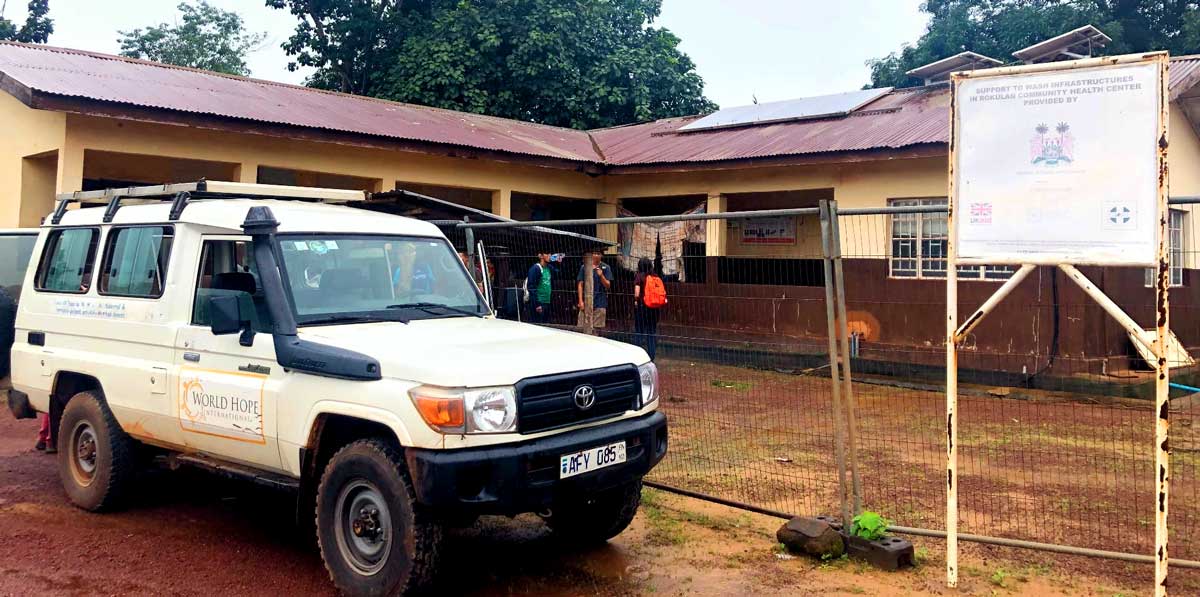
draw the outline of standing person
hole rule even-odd
[[[540,324],[548,322],[552,295],[550,259],[550,254],[545,252],[539,252],[537,262],[532,265],[527,274],[525,286],[525,297],[529,304],[529,318],[531,323]]]
[[[667,303],[665,287],[660,277],[655,275],[652,261],[648,258],[641,258],[638,263],[638,272],[635,280],[634,291],[635,307],[634,311],[635,325],[635,337],[638,345],[644,348],[652,361],[656,358],[657,336],[660,309]]]
[[[584,254],[584,262],[577,277],[577,306],[579,310],[577,324],[581,331],[595,334],[605,327],[608,293],[613,275],[610,267],[601,261],[601,256],[599,252],[593,251]],[[593,274],[593,315],[590,330],[587,325],[586,310],[586,304],[584,299],[585,275],[589,270]]]

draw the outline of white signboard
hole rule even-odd
[[[956,85],[955,178],[955,212],[959,260],[980,263],[1065,263],[1151,266],[1155,261],[1158,229],[1158,156],[1156,148],[1160,130],[1160,62],[1146,62],[1120,65],[965,78]]]
[[[745,220],[743,225],[741,243],[746,244],[796,244],[796,218],[789,216],[778,217],[760,218]]]
[[[265,443],[263,420],[263,394],[267,376],[247,373],[235,373],[189,368],[182,368],[180,372],[180,386],[178,415],[181,428],[186,432],[197,433],[252,443]]]

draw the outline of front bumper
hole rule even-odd
[[[552,507],[556,500],[605,490],[643,477],[665,456],[668,441],[666,417],[659,411],[645,416],[513,444],[456,450],[407,449],[406,458],[418,502],[438,511],[472,515],[489,514],[511,515],[542,511]],[[626,462],[565,479],[559,479],[560,456],[622,440],[626,441]]]

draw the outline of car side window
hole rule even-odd
[[[49,233],[39,267],[35,288],[40,291],[81,294],[86,293],[90,288],[96,250],[99,237],[99,228],[68,228],[54,230]]]
[[[173,226],[138,226],[112,229],[108,236],[106,253],[99,282],[100,294],[147,298],[157,298],[162,296],[173,239]]]
[[[210,325],[208,305],[210,299],[219,296],[237,296],[243,313],[249,315],[253,329],[257,332],[272,333],[272,325],[256,267],[251,256],[249,241],[229,240],[205,240],[202,246],[202,253],[194,298],[192,324],[206,327]]]

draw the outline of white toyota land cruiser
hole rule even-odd
[[[71,501],[94,512],[118,507],[146,454],[297,490],[299,512],[313,513],[322,557],[337,587],[348,594],[400,594],[426,583],[434,569],[443,522],[484,514],[541,513],[555,533],[572,542],[602,542],[624,530],[639,506],[641,479],[667,452],[666,420],[657,408],[657,371],[640,347],[494,318],[449,241],[430,223],[333,204],[364,198],[359,192],[211,182],[64,195],[40,230],[17,314],[9,407],[17,418],[48,412],[56,432],[60,478]],[[66,209],[75,202],[102,204],[98,208]]]

